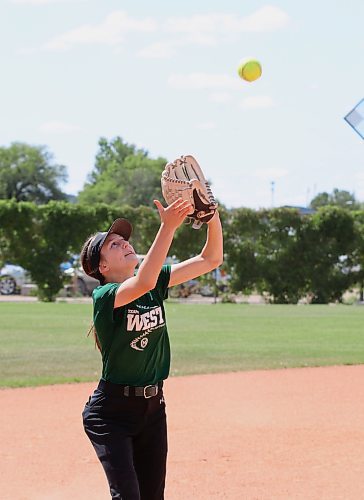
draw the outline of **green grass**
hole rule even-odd
[[[364,307],[354,306],[271,306],[226,304],[206,305],[190,305],[170,302],[166,304],[167,316],[172,348],[171,375],[292,367],[355,364],[364,363]],[[65,303],[10,303],[2,302],[0,308],[0,385],[13,387],[97,380],[100,374],[100,355],[94,348],[92,339],[85,337],[91,322],[92,305]]]

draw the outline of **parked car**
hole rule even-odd
[[[65,276],[69,278],[69,282],[67,286],[68,291],[72,294],[80,294],[83,296],[91,296],[93,290],[99,285],[99,281],[89,276],[83,271],[82,267],[69,267],[63,271]]]
[[[22,286],[26,283],[27,279],[27,274],[26,270],[22,267],[14,264],[6,263],[0,270],[0,295],[10,295],[15,294],[20,292]]]
[[[192,294],[199,293],[200,285],[199,286],[199,281],[195,279],[191,279],[191,280],[169,288],[169,297],[174,298],[186,298],[190,296]]]

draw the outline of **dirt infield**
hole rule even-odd
[[[209,499],[269,500],[274,499],[335,500],[364,499],[364,366],[311,368],[172,378],[165,383],[169,426],[169,459],[166,500]],[[110,498],[104,474],[82,429],[81,414],[84,403],[95,384],[77,384],[24,389],[8,389],[0,391],[1,410],[0,425],[1,458],[0,495],[3,500],[101,500]]]

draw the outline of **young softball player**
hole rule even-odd
[[[190,202],[179,199],[166,208],[155,199],[160,218],[160,227],[152,245],[136,273],[138,259],[129,241],[133,226],[125,219],[116,219],[107,232],[99,232],[86,240],[81,253],[82,265],[87,274],[98,279],[101,283],[93,292],[95,338],[102,355],[102,376],[96,389],[85,406],[83,413],[84,428],[105,471],[113,499],[134,500],[160,500],[164,498],[167,450],[167,433],[163,381],[168,377],[170,364],[170,349],[163,301],[167,298],[168,288],[199,276],[216,268],[223,262],[222,231],[218,211],[208,224],[206,243],[199,255],[174,265],[163,265],[175,233],[191,209]]]

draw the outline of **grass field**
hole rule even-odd
[[[226,304],[190,305],[170,302],[166,304],[167,314],[172,350],[171,375],[292,367],[355,364],[364,363],[364,306],[273,306]],[[2,302],[0,308],[0,386],[14,387],[97,380],[100,374],[100,355],[94,348],[93,339],[85,337],[91,322],[92,305],[68,303],[10,303]]]

